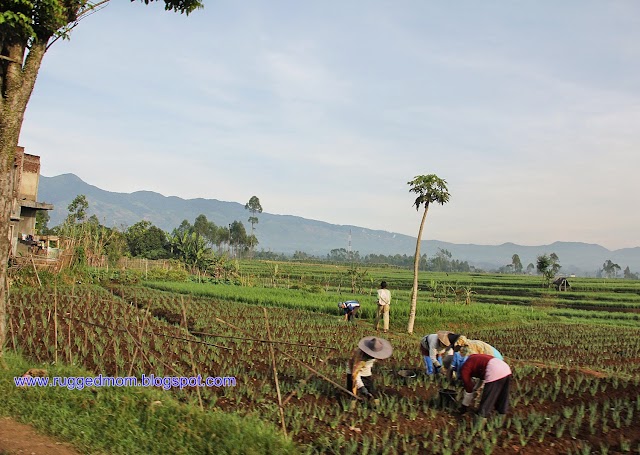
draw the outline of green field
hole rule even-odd
[[[93,374],[179,376],[205,375],[237,378],[235,388],[142,389],[66,390],[7,387],[3,392],[9,398],[2,410],[77,445],[84,453],[313,453],[541,453],[621,453],[640,450],[640,434],[636,425],[640,410],[640,324],[637,303],[640,292],[639,281],[571,279],[571,292],[544,288],[540,277],[504,275],[421,274],[415,334],[406,334],[412,272],[393,268],[359,269],[359,279],[345,266],[241,261],[237,280],[222,282],[194,277],[189,281],[118,282],[124,274],[100,275],[101,283],[36,288],[14,287],[11,291],[8,351],[13,352],[6,380],[29,367],[47,367],[52,375],[72,374],[78,366]],[[470,416],[456,420],[437,392],[447,386],[443,378],[427,378],[418,350],[420,336],[445,329],[488,341],[502,352],[514,372],[512,408],[505,421],[491,418],[483,428]],[[345,362],[361,337],[375,333],[372,326],[376,285],[384,278],[393,294],[389,340],[395,349],[392,357],[375,365],[375,379],[381,390],[381,404],[350,407],[350,399],[343,391]],[[356,323],[347,323],[340,315],[337,302],[357,298],[363,307]],[[419,375],[410,381],[396,375],[399,369],[414,369]],[[173,439],[160,434],[162,428],[179,428]],[[72,425],[66,416],[76,412],[84,417]],[[228,414],[229,428],[212,423]],[[149,404],[159,401],[167,404],[161,413]],[[189,419],[189,430],[175,419]],[[209,425],[222,428],[211,433]],[[284,405],[279,407],[278,388]]]

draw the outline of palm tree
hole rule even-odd
[[[416,176],[412,181],[407,182],[410,187],[410,191],[418,195],[413,204],[418,211],[424,205],[424,210],[418,234],[414,259],[414,278],[411,299],[411,304],[408,327],[407,330],[409,334],[413,333],[416,312],[418,283],[419,262],[420,256],[420,243],[425,222],[430,204],[435,202],[443,205],[448,202],[450,198],[450,194],[447,187],[446,181],[433,174]]]

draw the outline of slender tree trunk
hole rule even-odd
[[[414,261],[414,275],[413,286],[411,296],[411,302],[408,326],[407,331],[410,335],[413,333],[414,324],[415,320],[417,303],[418,283],[420,255],[420,244],[424,226],[430,204],[426,203],[425,208],[421,222],[417,239]]]
[[[46,48],[46,44],[35,40],[27,54],[25,44],[4,42],[0,41],[0,53],[4,58],[0,59],[0,195],[0,353],[2,358],[6,336],[7,303],[8,289],[7,273],[11,242],[9,235],[9,226],[14,200],[18,196],[14,187],[14,164],[16,150],[27,104],[31,96],[36,79]]]

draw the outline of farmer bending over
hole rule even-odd
[[[460,335],[447,331],[438,331],[438,332],[422,337],[420,344],[420,351],[425,363],[426,370],[426,374],[429,375],[437,374],[440,370],[442,359],[442,354],[446,352],[452,354],[451,347],[457,340]]]
[[[459,351],[463,357],[473,354],[486,354],[503,360],[502,354],[495,348],[491,345],[481,340],[470,340],[462,334],[454,343],[454,351]]]
[[[362,338],[359,342],[358,347],[354,351],[352,357],[347,363],[346,388],[351,391],[354,395],[369,399],[374,397],[376,391],[372,379],[372,368],[376,360],[386,359],[392,355],[392,347],[388,340],[370,336]]]
[[[486,418],[495,409],[500,414],[506,414],[509,407],[509,398],[510,382],[512,375],[511,369],[503,360],[484,354],[475,354],[469,356],[460,369],[460,378],[464,385],[464,395],[461,407],[457,413],[464,414],[475,398],[477,386],[475,386],[472,378],[476,378],[479,380],[478,385],[484,383],[484,388],[479,406],[478,413],[481,417]]]
[[[342,302],[337,305],[343,312],[345,321],[352,321],[355,315],[358,311],[360,307],[360,303],[355,300],[351,300]]]

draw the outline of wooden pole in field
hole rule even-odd
[[[197,376],[195,365],[194,357],[192,348],[190,340],[187,343],[191,360],[192,369],[193,377]],[[186,313],[183,296],[181,296],[181,304],[183,317],[184,329],[189,333],[187,324]],[[201,410],[205,411],[204,410],[203,403],[199,386],[196,386],[196,390]]]
[[[13,328],[12,319],[13,318],[9,317],[9,324],[12,341],[13,346],[14,350],[14,353],[17,353],[17,349],[15,336]]]
[[[142,336],[150,311],[148,306],[141,326],[138,332],[138,336],[139,344],[134,342],[137,341],[133,337],[129,331],[129,333],[132,337],[133,340],[136,347],[135,348],[134,353],[131,359],[131,362],[128,374],[129,378],[131,376],[135,362],[139,350],[139,345],[142,345]]]
[[[72,319],[68,319],[70,320],[67,320],[68,328],[68,343],[67,362],[71,364],[71,323]],[[74,299],[71,299],[69,317],[73,319],[73,313]]]
[[[33,268],[40,288],[42,285],[35,263],[34,259],[32,254],[30,257]]]
[[[278,377],[273,346],[270,342],[268,345],[271,359],[278,401],[282,427],[283,432],[286,437],[287,433],[286,426],[284,416],[283,405],[279,386]],[[264,313],[267,335],[269,341],[271,341],[271,337],[269,324],[267,310],[264,306],[263,309]]]
[[[57,366],[57,356],[58,342],[57,321],[57,286],[54,286],[54,340],[55,348],[54,361]]]

